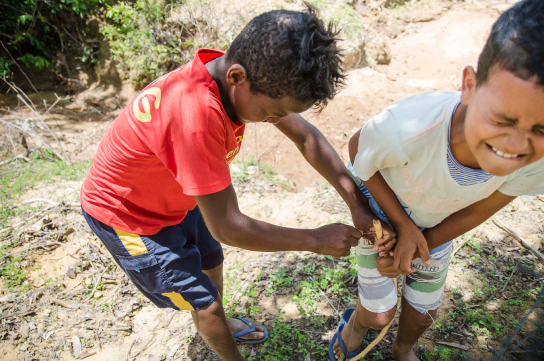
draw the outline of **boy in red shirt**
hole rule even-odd
[[[250,218],[239,211],[228,165],[239,151],[246,122],[271,122],[297,144],[302,154],[339,192],[350,207],[355,224],[368,224],[367,200],[358,190],[340,159],[321,133],[298,114],[312,107],[322,108],[336,94],[344,79],[335,31],[331,25],[326,26],[311,9],[307,12],[272,11],[254,18],[239,34],[226,54],[219,51],[200,49],[192,61],[149,84],[120,114],[101,143],[88,176],[82,187],[81,202],[87,222],[139,290],[159,307],[190,310],[199,333],[223,360],[243,360],[236,347],[235,340],[254,343],[264,341],[268,335],[265,328],[246,319],[226,318],[222,307],[223,255],[220,243],[256,251],[307,251],[345,257],[361,236],[361,232],[350,226],[333,224],[314,229],[293,229],[276,226]]]

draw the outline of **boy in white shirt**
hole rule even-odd
[[[478,226],[518,196],[544,194],[544,35],[544,0],[524,0],[502,14],[495,24],[479,59],[477,74],[471,66],[463,69],[462,92],[428,92],[399,100],[372,119],[352,137],[349,146],[351,163],[347,166],[360,189],[368,197],[370,209],[391,228],[384,226],[386,237],[356,248],[359,276],[359,301],[356,308],[347,310],[329,349],[331,360],[339,359],[342,354],[349,360],[360,352],[359,347],[369,328],[384,328],[395,316],[397,300],[393,278],[404,275],[399,328],[392,350],[395,361],[418,360],[412,349],[418,339],[432,323],[443,296],[453,239]],[[396,240],[393,252],[387,251]]]

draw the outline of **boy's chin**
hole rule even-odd
[[[496,161],[495,160],[491,162],[485,161],[479,162],[481,169],[494,176],[500,177],[507,176],[513,173],[523,167],[526,164],[520,160],[518,161],[504,161],[500,160]],[[515,163],[517,164],[507,164],[510,163]]]

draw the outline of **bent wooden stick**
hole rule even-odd
[[[373,224],[375,231],[376,237],[377,239],[381,239],[383,236],[383,230],[381,224],[382,223],[378,220],[373,220]]]

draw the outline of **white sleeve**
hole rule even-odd
[[[363,128],[360,135],[357,154],[353,166],[354,171],[361,180],[365,181],[372,177],[376,171],[387,168],[398,167],[404,166],[408,163],[409,159],[403,146],[400,140],[399,132],[393,115],[388,109],[381,113],[370,120]]]
[[[534,195],[544,194],[544,159],[542,159],[537,162],[522,168],[516,176],[510,180],[506,181],[498,190],[503,194],[511,196]]]

